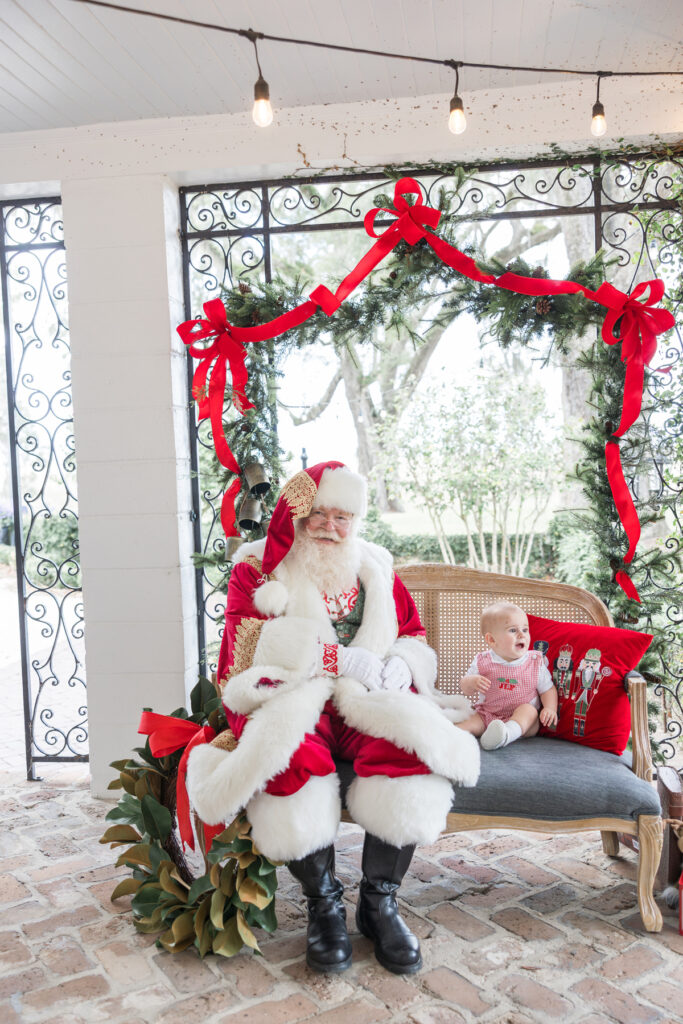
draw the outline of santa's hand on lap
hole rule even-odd
[[[369,689],[382,689],[382,680],[383,662],[378,656],[361,647],[343,647],[342,645],[319,642],[319,647],[315,672],[320,675],[345,676],[355,679],[363,684]]]

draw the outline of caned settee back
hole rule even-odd
[[[614,625],[609,611],[599,598],[581,588],[559,583],[504,575],[435,563],[423,563],[398,567],[397,572],[415,600],[430,645],[436,650],[439,661],[438,688],[447,693],[459,692],[459,680],[464,675],[474,656],[484,646],[480,631],[480,619],[482,608],[496,601],[503,600],[517,604],[527,612],[555,620],[609,626]]]

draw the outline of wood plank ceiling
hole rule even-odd
[[[151,118],[229,113],[249,109],[256,74],[252,45],[240,37],[62,0],[0,0],[0,132],[9,132]],[[417,0],[260,0],[256,5],[243,0],[126,0],[128,5],[204,21],[284,35],[406,53],[492,63],[612,70],[680,69],[683,64],[683,0]],[[258,47],[275,108],[452,92],[454,75],[447,68],[264,42]],[[549,76],[527,73],[465,69],[461,74],[461,93],[491,87],[507,87],[547,80]]]

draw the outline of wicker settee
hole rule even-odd
[[[647,724],[646,683],[636,671],[627,675],[632,717],[632,753],[619,756],[557,739],[538,737],[489,753],[482,751],[481,778],[474,789],[455,788],[452,812],[448,817],[447,832],[497,828],[566,833],[595,830],[601,833],[604,853],[612,858],[618,855],[620,834],[636,837],[639,851],[637,888],[640,913],[647,931],[661,931],[662,917],[653,897],[653,885],[662,846],[662,820],[659,799],[651,783],[653,772]],[[402,566],[399,573],[416,602],[429,642],[439,654],[439,688],[448,693],[458,692],[458,683],[481,644],[479,626],[482,607],[494,600],[509,600],[522,606],[528,612],[556,620],[606,626],[614,625],[608,610],[598,598],[585,590],[562,584],[500,575],[440,564]],[[351,764],[340,762],[338,767],[343,787],[353,778]],[[527,784],[537,778],[539,786]]]

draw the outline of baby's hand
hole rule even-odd
[[[491,686],[491,682],[485,677],[481,675],[470,675],[462,678],[460,682],[461,692],[466,696],[471,697],[478,693],[486,693]]]
[[[556,725],[558,721],[558,717],[556,712],[548,708],[543,708],[540,712],[539,719],[541,724],[546,727]]]

